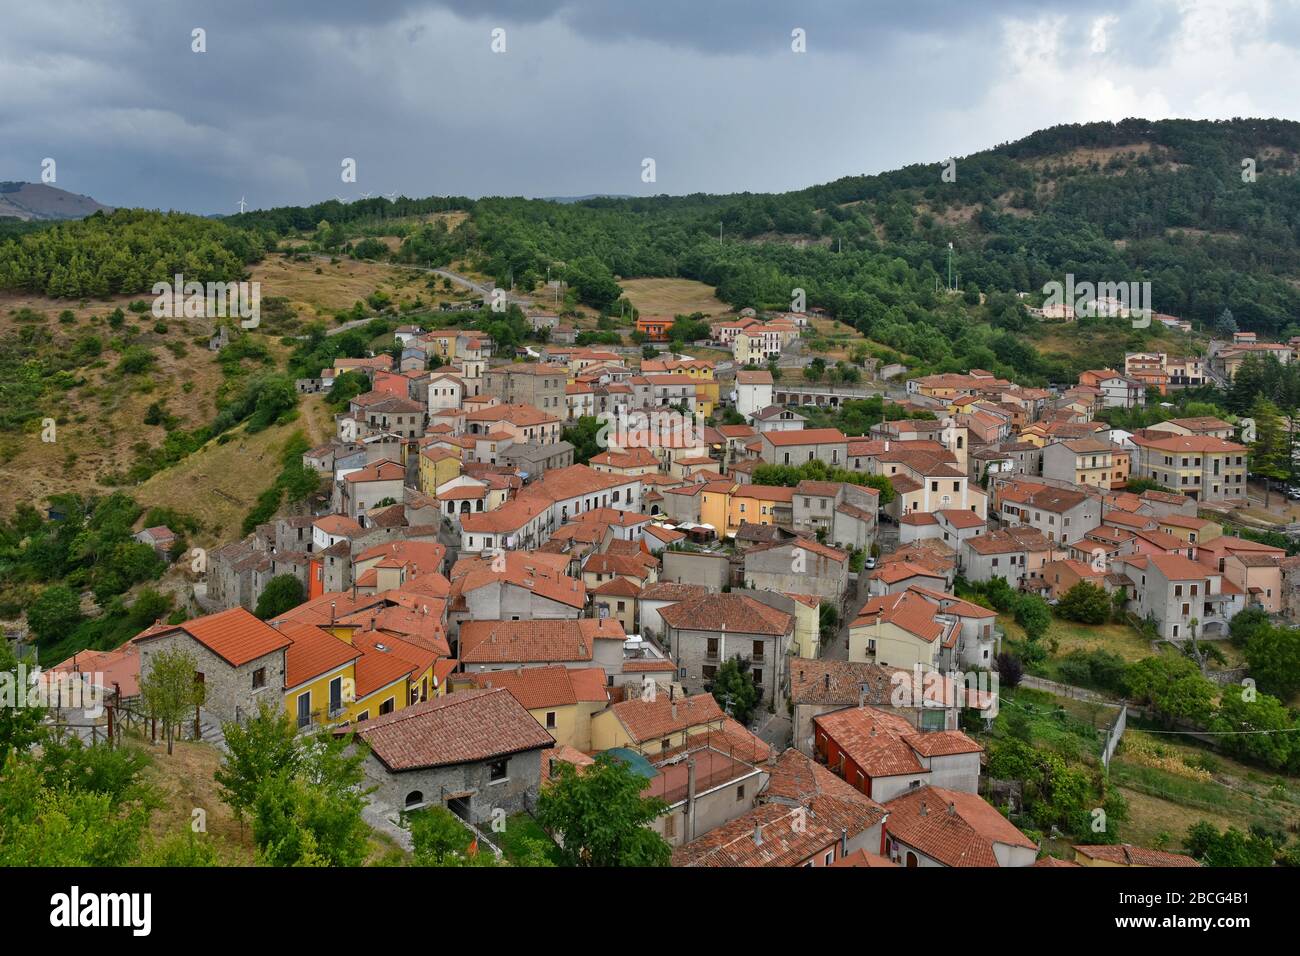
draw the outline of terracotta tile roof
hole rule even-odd
[[[1075,852],[1090,859],[1130,866],[1155,867],[1200,867],[1200,863],[1190,856],[1134,846],[1130,844],[1118,844],[1114,845],[1078,845],[1074,846]]]
[[[864,706],[847,708],[815,716],[814,721],[840,748],[855,763],[872,778],[925,772],[927,768],[917,758],[983,752],[983,747],[960,731],[918,732],[906,719],[891,711]]]
[[[625,641],[626,635],[617,619],[585,619],[573,620],[495,621],[466,621],[461,623],[459,656],[462,662],[476,664],[592,661],[593,656],[593,642],[598,639]]]
[[[785,635],[791,633],[794,617],[743,595],[727,593],[706,595],[664,607],[660,612],[661,618],[672,627],[685,630],[714,631],[725,630],[745,634]]]
[[[945,865],[952,867],[993,867],[999,865],[994,850],[995,843],[1037,850],[1037,846],[994,808],[977,795],[929,786],[923,786],[884,803],[889,815],[886,829],[891,836]]]
[[[464,602],[464,595],[487,586],[507,584],[522,588],[547,599],[576,608],[585,607],[587,590],[582,580],[568,576],[558,569],[567,567],[569,559],[567,555],[554,555],[541,552],[504,552],[505,564],[503,570],[493,570],[494,558],[461,559],[453,568],[450,596],[454,608],[460,609]]]
[[[406,471],[404,466],[390,460],[381,460],[361,469],[348,473],[344,478],[345,482],[354,483],[374,481],[383,481],[404,480]]]
[[[765,797],[769,800],[793,801],[811,810],[834,830],[847,830],[851,839],[881,822],[886,815],[883,807],[822,765],[792,747],[784,751],[770,768],[770,777]]]
[[[1174,435],[1164,432],[1141,429],[1133,433],[1132,441],[1139,446],[1174,453],[1214,453],[1245,454],[1248,450],[1244,445],[1207,435]]]
[[[776,447],[821,444],[847,443],[847,437],[837,428],[817,428],[812,429],[769,431],[761,433],[761,438]]]
[[[596,595],[608,595],[635,599],[639,593],[639,587],[626,577],[619,576],[592,589],[589,593]]]
[[[490,423],[505,421],[518,427],[527,427],[558,422],[558,417],[528,404],[517,403],[491,405],[484,408],[469,412],[465,416],[467,422]]]
[[[656,601],[660,600],[677,602],[694,600],[708,595],[709,591],[705,586],[686,583],[681,583],[669,581],[660,581],[643,587],[638,596],[640,600],[645,601],[652,600]]]
[[[604,701],[609,698],[605,687],[605,673],[601,667],[570,669],[560,665],[474,673],[467,675],[481,688],[505,688],[528,710],[573,705],[580,701]]]
[[[291,690],[360,658],[363,653],[345,641],[317,626],[293,621],[280,623],[278,630],[293,642],[286,651],[286,665],[285,690]]]
[[[635,743],[654,741],[688,729],[712,724],[720,728],[726,716],[711,694],[703,694],[672,700],[667,695],[657,694],[652,702],[643,700],[638,696],[613,705],[610,709]]]
[[[549,509],[551,502],[540,496],[521,496],[507,502],[494,510],[485,512],[473,512],[459,516],[462,530],[473,533],[503,534],[517,531]]]
[[[167,634],[186,633],[231,665],[237,667],[263,656],[290,647],[291,639],[240,606],[228,610],[187,621],[182,624],[160,630],[151,629],[133,639],[137,642],[152,640]]]
[[[317,519],[314,523],[314,527],[327,534],[339,536],[350,536],[358,533],[362,530],[360,524],[353,519],[343,514],[329,514]]]
[[[777,803],[769,803],[758,806],[696,840],[675,849],[672,854],[672,866],[677,867],[787,867],[797,866],[835,845],[841,835],[806,809]]]
[[[946,581],[946,577],[942,572],[921,566],[908,561],[902,561],[883,564],[869,574],[869,578],[880,580],[887,585],[892,585],[916,576],[922,576],[938,580]]]
[[[541,750],[554,746],[554,738],[504,689],[456,692],[360,723],[351,728],[364,742],[388,770],[394,772],[482,761],[531,750]]]
[[[977,514],[969,510],[953,509],[944,509],[936,512],[949,524],[958,529],[968,529],[986,526],[987,522]]]

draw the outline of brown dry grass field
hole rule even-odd
[[[287,297],[300,319],[310,321],[318,318],[330,323],[335,312],[350,308],[358,301],[364,301],[370,294],[382,290],[398,302],[409,301],[422,294],[427,303],[432,295],[426,287],[427,275],[385,264],[340,258],[336,261],[313,258],[297,261],[276,255],[270,255],[253,267],[251,279],[262,283],[262,297],[279,296]]]
[[[710,316],[722,315],[732,311],[729,306],[717,298],[712,287],[694,280],[665,278],[645,278],[641,279],[625,279],[618,281],[627,297],[644,316],[670,316],[700,312]]]
[[[164,437],[161,428],[142,423],[147,409],[158,400],[189,429],[210,421],[215,413],[214,398],[223,376],[213,354],[194,341],[209,334],[212,326],[203,320],[167,320],[168,331],[164,334],[153,331],[154,317],[128,315],[126,326],[138,326],[140,331],[130,342],[151,348],[157,363],[153,372],[124,379],[115,371],[121,354],[108,348],[108,342],[123,331],[109,329],[104,317],[115,307],[115,303],[96,303],[90,307],[39,299],[27,308],[53,316],[67,308],[78,315],[76,324],[67,325],[51,320],[43,324],[53,337],[56,349],[66,347],[88,332],[99,336],[106,346],[98,360],[78,370],[85,383],[51,397],[47,415],[58,422],[54,442],[42,442],[38,420],[28,432],[0,434],[0,511],[10,510],[19,500],[37,504],[54,492],[79,491],[104,492],[95,476],[127,467],[137,459],[132,446],[143,440],[155,445]],[[0,329],[6,331],[13,326],[14,296],[0,299]],[[181,342],[185,354],[176,356],[165,345]],[[277,342],[267,341],[278,360],[284,350]]]
[[[213,440],[174,466],[156,474],[129,491],[143,507],[163,506],[191,515],[202,523],[204,531],[193,537],[192,544],[209,547],[218,546],[239,539],[243,518],[252,508],[258,495],[273,483],[280,470],[280,453],[286,441],[300,429],[313,445],[324,443],[332,433],[332,416],[321,394],[302,397],[298,420],[249,435],[241,427],[231,432],[232,439],[223,444]]]

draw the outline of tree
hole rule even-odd
[[[1061,598],[1056,610],[1062,618],[1087,624],[1098,625],[1106,623],[1111,613],[1111,599],[1103,588],[1086,581],[1080,581],[1071,587]]]
[[[563,857],[573,866],[598,867],[667,866],[672,849],[649,825],[668,808],[663,800],[641,796],[647,781],[627,764],[605,752],[596,757],[595,762],[581,770],[565,762],[556,762],[551,782],[538,797],[537,820],[545,829],[561,837]]]
[[[1185,845],[1188,854],[1207,867],[1271,867],[1278,847],[1269,839],[1256,833],[1247,834],[1231,826],[1221,833],[1214,825],[1201,820],[1189,829]]]
[[[188,653],[179,649],[161,651],[150,658],[148,672],[141,675],[140,692],[147,711],[165,726],[168,756],[173,753],[174,728],[206,699],[204,683],[197,681],[195,659]]]
[[[996,668],[1000,686],[1009,690],[1013,689],[1019,685],[1023,676],[1023,666],[1020,660],[1014,655],[1007,652],[1000,652],[996,658]]]
[[[1203,676],[1197,664],[1185,657],[1165,656],[1144,658],[1129,667],[1127,679],[1130,690],[1137,701],[1150,703],[1168,726],[1183,721],[1203,726],[1210,718],[1216,693],[1215,686]]]
[[[227,752],[214,774],[222,798],[231,808],[241,823],[253,806],[260,783],[278,771],[297,773],[301,760],[295,723],[284,709],[268,703],[264,705],[254,717],[242,725],[235,721],[225,722],[222,726]]]
[[[1217,319],[1215,324],[1214,331],[1217,337],[1230,339],[1240,329],[1231,310],[1225,307]]]
[[[44,589],[27,610],[28,625],[38,642],[48,642],[65,636],[79,624],[82,618],[79,596],[71,589],[63,585],[55,585]]]
[[[114,867],[129,865],[137,859],[142,836],[149,821],[149,811],[143,799],[121,800],[112,793],[52,786],[39,762],[12,754],[0,777],[0,866],[49,867],[87,866]]]
[[[413,848],[413,854],[416,865],[440,867],[454,865],[464,856],[472,837],[464,825],[446,807],[434,807],[412,813],[408,819]]]
[[[1044,635],[1051,623],[1051,615],[1050,608],[1042,598],[1036,595],[1022,595],[1016,600],[1014,616],[1016,620],[1025,631],[1027,637],[1032,641],[1036,641]]]
[[[304,602],[305,595],[302,583],[292,574],[282,574],[274,577],[269,581],[259,598],[254,612],[257,617],[264,620],[274,618]]]
[[[1225,750],[1239,758],[1261,764],[1275,770],[1295,770],[1300,763],[1300,726],[1280,700],[1267,694],[1258,694],[1250,701],[1241,689],[1226,688],[1221,700],[1219,709],[1211,723],[1210,729],[1223,735],[1221,740]]]
[[[602,423],[596,416],[582,416],[570,426],[564,429],[560,437],[574,446],[574,459],[576,463],[585,464],[594,456],[599,454],[605,449],[601,442]]]
[[[1246,657],[1251,676],[1256,680],[1262,690],[1283,700],[1289,700],[1300,687],[1300,632],[1287,627],[1270,627],[1257,631],[1249,640],[1246,646]]]
[[[24,752],[33,744],[47,736],[43,722],[45,714],[44,708],[19,705],[27,702],[17,700],[16,693],[12,697],[0,693],[0,776],[2,776],[10,754]],[[19,661],[7,640],[0,640],[0,680],[6,681],[15,689],[25,686],[27,669],[19,670]]]
[[[758,702],[759,691],[748,671],[750,666],[738,657],[727,659],[718,669],[713,682],[712,693],[720,706],[739,722],[746,723]]]
[[[1255,429],[1255,440],[1251,446],[1251,472],[1265,478],[1265,507],[1269,504],[1272,481],[1284,481],[1291,476],[1291,446],[1290,437],[1284,429],[1280,413],[1276,405],[1262,396],[1258,396],[1250,410]]]
[[[252,810],[254,840],[264,863],[274,866],[357,866],[363,862],[367,853],[369,830],[361,815],[365,799],[354,790],[313,783],[285,772],[279,772],[264,780],[259,786]]]

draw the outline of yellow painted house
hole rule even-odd
[[[712,731],[722,732],[727,718],[710,693],[677,699],[657,692],[650,701],[637,696],[613,705],[591,718],[592,750],[598,752],[620,747],[627,748],[651,756],[685,745],[688,737]]]
[[[849,628],[849,661],[858,663],[869,662],[910,670],[918,665],[927,670],[937,666],[940,648],[953,634],[956,624],[936,619],[934,606],[918,595],[908,591],[871,598]]]
[[[820,599],[815,595],[789,594],[794,601],[794,631],[790,645],[791,652],[797,657],[815,659],[820,658]]]
[[[462,472],[462,462],[459,454],[445,447],[437,446],[429,446],[420,451],[419,464],[419,488],[425,495],[434,496],[440,486],[460,476]]]
[[[446,680],[455,664],[437,652],[412,643],[385,631],[363,631],[358,624],[314,625],[284,620],[277,628],[293,642],[286,651],[285,710],[301,729],[313,724],[325,726],[370,719],[444,693]]]
[[[475,688],[504,688],[554,737],[557,747],[568,746],[584,752],[592,750],[592,718],[610,704],[605,671],[601,667],[567,668],[561,664],[542,667],[458,674],[451,681],[452,692]]]

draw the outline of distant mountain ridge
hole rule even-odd
[[[111,212],[113,208],[102,204],[90,197],[69,192],[47,184],[7,181],[0,183],[0,218],[14,218],[26,221],[80,220],[99,211]]]

